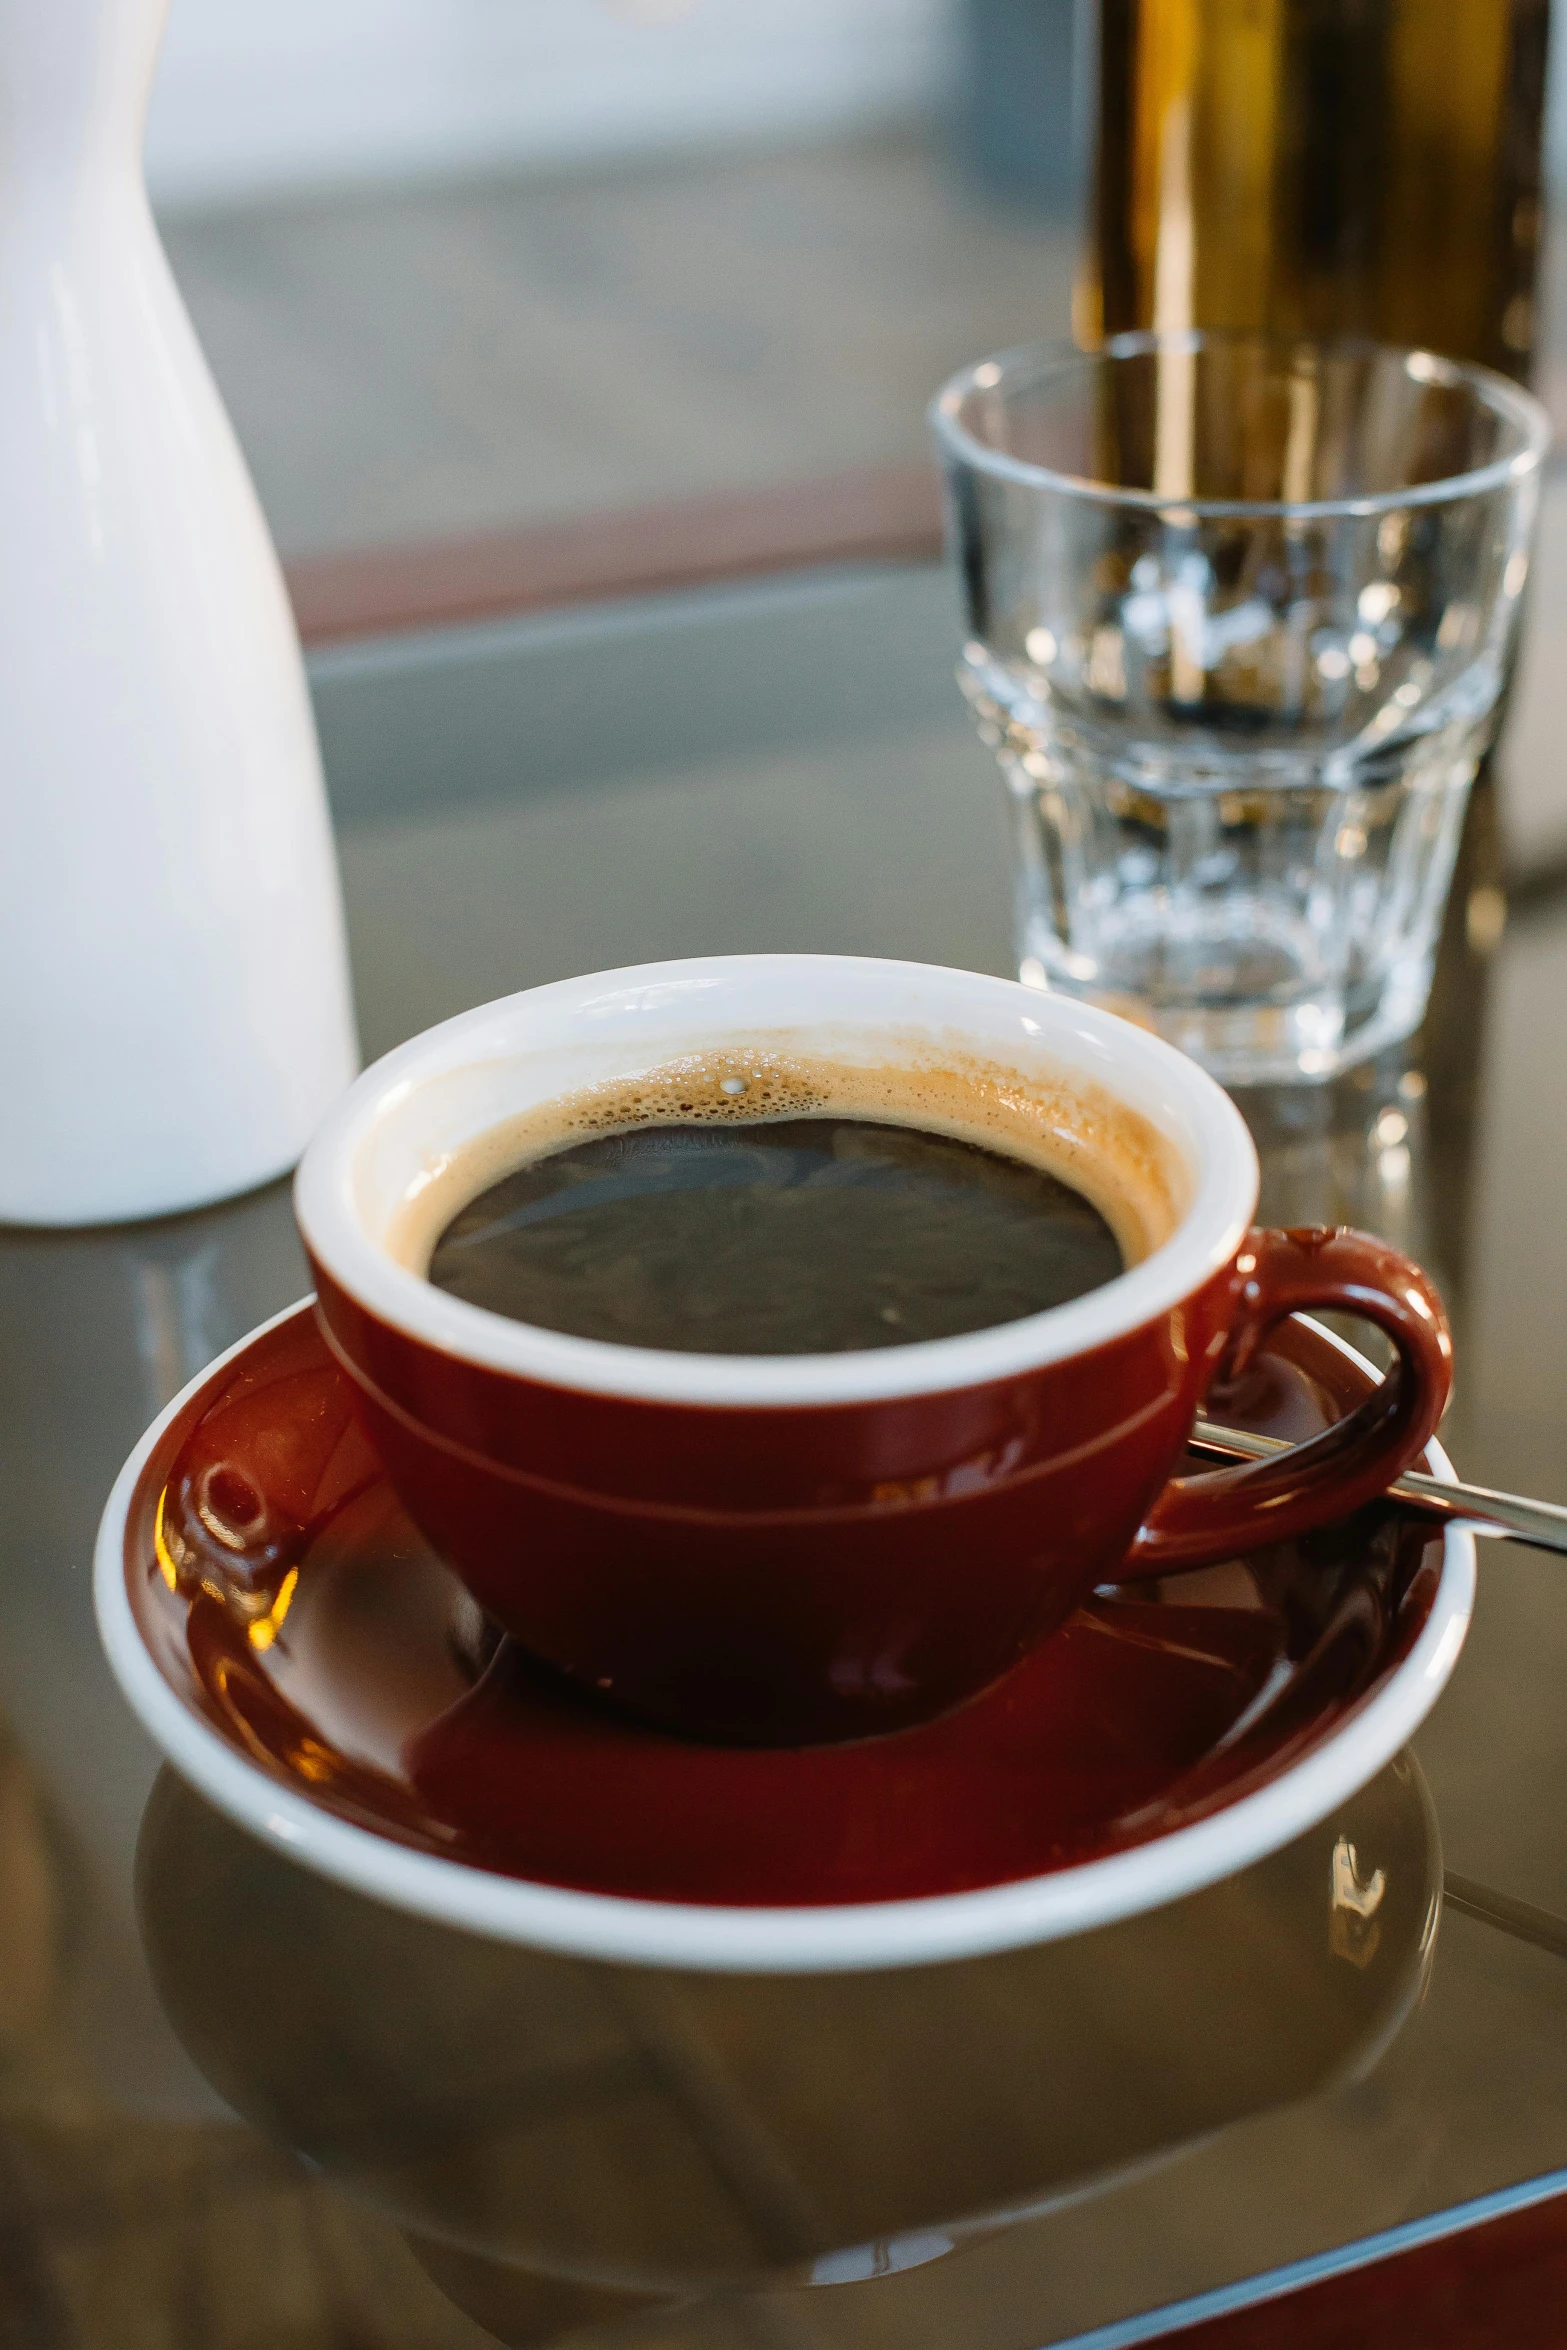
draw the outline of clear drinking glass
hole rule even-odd
[[[1549,422],[1535,400],[1490,371],[1378,345],[1183,333],[1122,335],[1094,354],[1042,346],[991,357],[952,379],[931,410],[949,490],[949,532],[967,609],[960,683],[1004,769],[1015,817],[1018,957],[1023,980],[1127,1010],[1234,1083],[1329,1076],[1419,1025],[1469,785],[1494,733],[1524,586]]]

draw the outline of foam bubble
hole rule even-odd
[[[1170,1235],[1186,1205],[1187,1179],[1175,1150],[1145,1118],[1089,1082],[1044,1065],[1032,1071],[992,1062],[960,1049],[937,1051],[928,1037],[865,1039],[876,1059],[841,1058],[784,1034],[738,1040],[595,1084],[535,1106],[477,1136],[395,1216],[385,1242],[397,1260],[422,1273],[446,1224],[479,1193],[518,1168],[580,1139],[649,1124],[754,1123],[821,1114],[917,1127],[961,1138],[1044,1167],[1079,1191],[1107,1219],[1128,1264],[1137,1262]]]

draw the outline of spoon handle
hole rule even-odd
[[[1443,1520],[1457,1519],[1472,1525],[1474,1532],[1567,1554],[1567,1507],[1463,1483],[1443,1481],[1420,1472],[1408,1472],[1388,1489],[1388,1497]],[[1190,1439],[1192,1451],[1221,1458],[1262,1458],[1289,1449],[1283,1440],[1230,1428],[1199,1418]]]

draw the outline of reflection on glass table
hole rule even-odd
[[[934,2263],[988,2236],[1029,2225],[1044,2246],[1052,2209],[1145,2175],[1236,2120],[1365,2078],[1420,2000],[1437,1935],[1440,1862],[1434,1818],[1416,1765],[1403,1759],[1319,1829],[1247,1873],[1153,1915],[1070,1941],[957,1965],[804,1977],[739,1977],[613,1966],[500,1946],[386,1909],[302,1871],[231,1826],[165,1772],[141,1830],[138,1879],[142,1931],[159,1996],[186,2049],[235,2111],[396,2221],[423,2266],[505,2339],[748,2289],[840,2288]],[[1396,2164],[1381,2181],[1369,2225],[1396,2215],[1411,2182]]]
[[[283,1186],[198,1216],[101,1233],[0,1235],[4,1641],[0,1643],[0,2340],[121,2350],[125,2342],[441,2349],[577,2334],[724,2349],[961,2342],[1018,2350],[1133,2321],[1293,2262],[1356,2256],[1380,2230],[1431,2224],[1477,2197],[1529,2197],[1567,2173],[1567,1859],[1559,1828],[1567,1627],[1557,1563],[1487,1549],[1472,1638],[1417,1750],[1293,1851],[1191,1903],[1087,1943],[867,1985],[702,1982],[581,1967],[448,1936],[328,1888],[250,1844],[168,1779],[108,1681],[91,1621],[86,1568],[103,1494],[145,1422],[205,1361],[307,1285]],[[504,989],[654,955],[774,945],[890,953],[1007,969],[1007,844],[999,791],[951,693],[949,586],[931,572],[777,586],[347,649],[317,664],[368,1049]],[[1552,1010],[1567,974],[1567,902],[1540,890],[1500,932],[1489,784],[1474,799],[1426,1033],[1333,1087],[1248,1096],[1270,1219],[1360,1219],[1433,1266],[1458,1321],[1459,1395],[1446,1434],[1461,1473],[1565,1499],[1557,1400],[1567,1388],[1567,1240],[1555,1202],[1567,1134]]]

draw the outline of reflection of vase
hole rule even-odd
[[[153,228],[140,169],[140,129],[167,0],[0,0],[0,412],[8,484],[0,556],[0,824],[6,886],[0,938],[0,1218],[29,1223],[88,1222],[158,1213],[246,1189],[286,1168],[356,1061],[338,885],[310,709],[282,579],[247,475]]]

